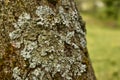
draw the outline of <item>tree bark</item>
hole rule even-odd
[[[82,19],[79,15],[74,2],[73,0],[0,0],[0,79],[3,80],[96,80],[93,69],[92,68],[87,49],[86,45],[86,41],[85,34],[86,36],[85,24]]]

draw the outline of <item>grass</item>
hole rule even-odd
[[[88,47],[89,52],[95,72],[96,76],[98,80],[120,80],[120,29],[116,29],[107,27],[106,24],[102,24],[105,23],[101,21],[88,15],[83,15],[83,18],[86,22],[87,31],[87,35]]]

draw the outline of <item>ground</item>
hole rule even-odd
[[[87,40],[88,48],[91,60],[92,60],[94,69],[95,71],[96,76],[98,80],[120,80],[120,63],[119,65],[120,57],[120,29],[117,29],[109,27],[109,24],[106,25],[105,23],[95,18],[85,14],[84,13],[83,18],[86,22],[87,32]]]

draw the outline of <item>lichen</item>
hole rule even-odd
[[[56,73],[60,72],[61,77],[63,77],[67,80],[73,80],[72,77],[72,76],[76,75],[74,76],[80,75],[86,71],[87,66],[84,64],[82,64],[82,52],[79,47],[78,43],[76,42],[77,38],[75,36],[77,31],[77,35],[79,35],[79,39],[78,39],[83,48],[87,47],[86,46],[84,38],[80,39],[82,38],[80,37],[85,35],[82,29],[81,28],[77,15],[76,11],[71,11],[71,10],[67,13],[65,12],[63,7],[61,5],[59,8],[58,13],[56,13],[48,6],[38,6],[36,10],[36,15],[39,17],[35,18],[31,18],[30,14],[26,13],[28,12],[23,12],[16,23],[13,23],[15,30],[14,30],[10,33],[9,34],[11,40],[11,44],[14,45],[15,48],[21,48],[20,53],[20,54],[24,59],[25,60],[29,61],[29,68],[34,70],[29,73],[29,77],[30,75],[32,78],[32,80],[43,80],[43,77],[45,80],[48,78],[44,76],[48,73],[51,73],[52,77],[54,77]],[[13,71],[13,76],[15,80],[20,80],[21,78],[19,77],[20,73],[20,69],[17,68],[19,67],[15,67]],[[68,49],[64,47],[67,43],[71,48],[72,52],[69,52],[69,47]],[[68,54],[72,54],[70,56],[66,55]],[[69,29],[73,28],[72,29],[72,30]],[[24,79],[23,76],[22,79]],[[59,27],[60,29],[57,28]]]
[[[81,38],[80,41],[81,46],[84,48],[86,47],[86,40],[83,38]]]
[[[38,25],[42,25],[43,26],[44,24],[44,27],[50,27],[52,25],[50,23],[55,23],[50,21],[52,21],[51,16],[54,16],[55,14],[52,9],[47,6],[40,6],[38,7],[37,8],[36,12],[37,16],[38,16],[40,17],[36,19],[38,20],[36,20]],[[53,24],[53,25],[54,25],[55,24]]]
[[[67,10],[70,8],[70,4],[69,0],[62,0],[62,5],[66,11]]]
[[[39,68],[36,69],[31,73],[33,77],[32,76],[32,80],[43,80],[43,78],[45,74],[46,73]]]
[[[13,70],[13,78],[16,80],[22,80],[22,78],[20,76],[20,69],[17,67],[16,66]]]
[[[29,58],[31,58],[31,54],[33,50],[37,48],[37,42],[28,41],[24,40],[25,43],[24,44],[25,46],[23,50],[21,50],[21,54],[25,59],[25,60]]]

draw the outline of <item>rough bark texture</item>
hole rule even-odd
[[[86,42],[85,35],[86,34],[85,25],[82,19],[79,15],[73,0],[0,0],[0,79],[3,80],[96,80],[94,74],[89,57],[86,46]]]

